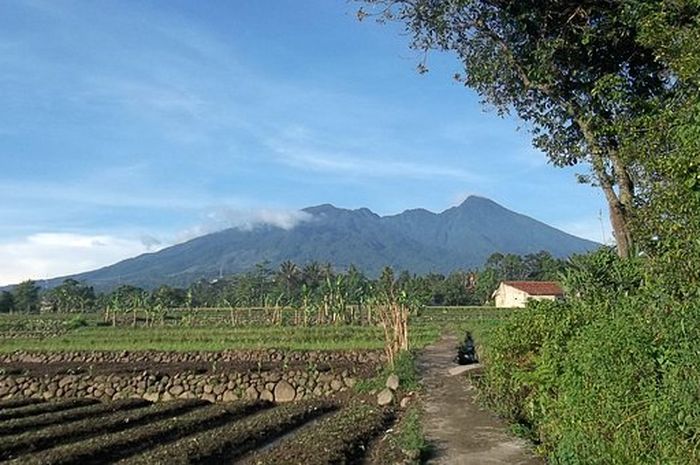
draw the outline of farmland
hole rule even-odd
[[[329,456],[339,463],[351,459],[367,440],[377,434],[390,418],[389,410],[362,404],[343,405],[330,400],[304,401],[276,406],[266,401],[243,401],[213,404],[197,400],[182,400],[165,403],[144,405],[137,402],[93,405],[91,412],[66,401],[35,404],[35,412],[41,406],[52,407],[53,413],[0,421],[6,432],[0,439],[0,458],[12,464],[63,464],[106,463],[141,464],[165,463],[184,464],[244,461],[251,463],[297,463],[292,458],[311,436],[321,440],[328,445],[317,455],[312,447],[305,452],[312,458],[302,463],[329,463]],[[45,422],[52,415],[58,418],[81,408],[84,418],[71,422]],[[252,460],[250,453],[282,436],[288,436],[281,446],[267,447]],[[39,420],[31,430],[16,432],[6,429],[14,425],[30,425],[33,418]],[[26,408],[9,405],[0,410],[5,415]],[[298,434],[291,436],[287,434],[297,430]]]
[[[379,350],[383,348],[382,329],[376,325],[347,324],[302,326],[289,324],[286,319],[293,311],[289,309],[283,313],[284,320],[273,324],[256,312],[265,312],[265,309],[243,309],[233,325],[230,321],[230,311],[226,309],[206,309],[199,311],[174,311],[160,324],[151,326],[126,324],[115,326],[106,324],[99,314],[69,315],[51,314],[46,316],[20,314],[0,316],[0,352],[29,351],[71,351],[92,350],[103,351],[126,350],[204,351],[261,349],[268,348],[291,350],[337,350],[368,349]],[[420,312],[411,320],[410,339],[412,348],[420,348],[434,341],[442,329],[467,330],[479,322],[497,321],[506,317],[512,310],[487,307],[427,307]]]
[[[401,387],[391,395],[396,399],[383,407],[376,400],[388,373],[383,326],[358,319],[347,323],[306,325],[295,319],[294,309],[235,309],[225,309],[208,308],[199,310],[170,310],[155,324],[140,318],[121,318],[115,325],[101,313],[0,315],[0,462],[33,464],[112,463],[261,463],[382,463],[402,457],[400,441],[383,442],[385,430],[400,427],[406,414],[417,410],[407,402],[399,406],[400,399],[412,400],[417,385],[410,358],[401,357]],[[491,308],[467,307],[463,308],[424,308],[412,315],[409,332],[410,350],[417,350],[437,340],[443,330],[462,331],[487,325],[506,317],[510,311]]]

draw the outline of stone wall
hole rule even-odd
[[[115,400],[123,398],[138,397],[153,401],[163,401],[175,399],[200,398],[213,402],[235,400],[240,398],[263,399],[279,402],[285,402],[312,397],[330,396],[345,391],[354,386],[357,379],[349,370],[320,372],[313,370],[290,370],[240,373],[198,374],[189,372],[177,373],[171,375],[150,373],[107,375],[45,375],[41,376],[9,375],[0,375],[0,399],[13,398],[40,398],[49,399],[66,397],[92,397],[102,400]]]
[[[317,363],[330,363],[375,364],[382,363],[385,359],[383,352],[375,350],[321,351],[286,351],[275,349],[259,350],[190,351],[186,352],[152,351],[140,351],[136,352],[122,351],[95,351],[49,352],[17,351],[6,353],[0,353],[0,369],[2,364],[19,363],[66,363],[70,362],[87,364],[94,363],[136,363],[140,362],[157,363],[178,363],[199,362],[218,363],[241,362],[302,364]]]
[[[133,352],[16,353],[0,355],[0,399],[15,398],[45,398],[92,397],[105,401],[133,397],[156,401],[189,398],[201,398],[212,402],[236,400],[242,398],[287,402],[307,398],[337,395],[352,388],[359,379],[374,376],[382,366],[383,356],[380,352],[364,351],[325,352],[321,351],[297,352],[264,351],[231,351],[227,352]]]

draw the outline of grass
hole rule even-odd
[[[272,348],[287,350],[324,350],[383,349],[383,331],[377,327],[362,325],[286,326],[251,324],[232,327],[221,322],[213,324],[206,318],[210,311],[203,313],[193,325],[170,325],[149,327],[105,326],[99,314],[69,315],[52,314],[46,315],[0,315],[0,336],[14,334],[14,338],[5,338],[0,346],[0,352],[25,351],[103,351],[140,350],[188,351],[249,350]],[[437,340],[441,333],[450,332],[460,335],[470,330],[476,339],[510,315],[513,310],[490,307],[428,307],[410,321],[410,341],[412,349],[419,349]],[[61,331],[47,331],[38,338],[33,330],[46,327],[51,328],[61,327]]]
[[[415,391],[419,389],[419,375],[415,363],[415,353],[410,351],[398,354],[393,368],[387,366],[375,377],[361,380],[356,384],[355,389],[361,393],[367,393],[384,389],[386,381],[389,375],[395,374],[399,377],[400,383],[400,389],[404,391]]]
[[[10,352],[18,350],[37,351],[82,351],[103,350],[108,351],[131,350],[202,351],[237,350],[273,348],[291,350],[328,350],[383,349],[383,336],[381,329],[367,326],[278,327],[209,328],[163,327],[97,327],[79,327],[63,334],[42,339],[23,338],[6,340],[0,347],[1,352]],[[422,347],[438,338],[438,330],[434,328],[417,327],[410,333],[415,347]]]
[[[412,406],[407,409],[397,427],[397,432],[392,438],[397,447],[401,449],[405,455],[417,459],[426,457],[432,452],[432,448],[426,439],[422,425],[422,421],[423,411],[417,406]]]

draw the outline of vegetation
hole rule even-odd
[[[244,308],[274,308],[279,313],[270,315],[267,319],[281,324],[286,309],[296,309],[292,320],[285,323],[300,325],[358,322],[362,320],[367,324],[376,323],[375,319],[367,316],[367,304],[386,297],[386,290],[381,278],[371,279],[352,265],[346,272],[336,272],[329,264],[309,263],[302,267],[287,260],[275,271],[260,263],[251,271],[210,281],[202,280],[193,283],[187,288],[175,288],[163,285],[149,291],[130,285],[122,285],[107,293],[96,295],[92,287],[69,278],[59,286],[42,292],[34,282],[27,281],[15,287],[12,292],[4,291],[0,294],[0,313],[33,313],[52,314],[103,312],[105,320],[115,325],[129,321],[133,324],[161,325],[166,323],[167,313],[173,309],[192,310],[204,308],[229,308],[231,325],[237,325],[242,318],[233,310]],[[437,273],[417,275],[404,271],[395,276],[394,271],[388,268],[383,271],[392,274],[396,296],[406,294],[415,304],[437,306],[457,306],[480,305],[486,303],[501,280],[554,280],[567,265],[566,261],[554,258],[547,252],[542,251],[534,254],[521,255],[493,253],[480,271],[456,271],[447,276]]]
[[[417,50],[441,49],[456,53],[465,67],[459,79],[503,113],[514,110],[534,131],[534,142],[557,165],[589,164],[590,175],[581,178],[600,187],[607,198],[618,254],[605,250],[573,259],[563,272],[568,298],[565,302],[536,302],[498,322],[480,323],[474,328],[486,368],[481,391],[492,407],[515,423],[536,442],[551,464],[683,464],[700,462],[700,396],[700,317],[700,214],[700,3],[696,0],[628,0],[616,2],[467,1],[367,0],[372,8],[359,15],[378,14],[381,20],[403,20]]]
[[[290,327],[271,327],[267,326],[232,328],[228,327],[215,328],[211,327],[192,328],[187,326],[173,327],[149,327],[129,328],[97,326],[90,326],[47,338],[14,338],[3,341],[0,351],[7,352],[18,350],[61,351],[96,350],[172,350],[176,351],[277,348],[291,350],[384,349],[384,335],[382,328],[366,326],[330,326],[290,329]],[[409,332],[413,347],[422,347],[436,339],[439,334],[438,328],[428,325],[417,325]]]
[[[364,454],[366,446],[370,439],[380,433],[389,420],[390,412],[383,409],[365,404],[357,403],[343,408],[338,412],[307,429],[300,432],[292,438],[265,452],[258,454],[252,458],[251,463],[260,465],[286,463],[322,464],[337,463],[353,463]]]
[[[241,461],[245,463],[356,463],[365,456],[368,444],[377,437],[392,418],[392,412],[359,402],[340,403],[330,399],[313,399],[275,406],[265,401],[238,401],[213,405],[199,400],[180,400],[150,405],[146,402],[133,400],[79,407],[81,419],[61,423],[71,410],[45,414],[20,420],[0,421],[0,426],[10,433],[0,438],[0,459],[19,464],[67,464],[115,462],[127,464],[145,464],[158,463],[189,464]],[[3,408],[10,411],[23,407],[6,403]],[[7,426],[22,426],[22,432],[16,434]],[[34,426],[30,426],[34,417],[38,420]],[[280,443],[273,442],[280,437],[285,437]]]
[[[15,310],[22,313],[38,313],[39,309],[39,293],[40,289],[33,280],[27,280],[17,285],[14,289],[11,310]]]
[[[511,1],[497,2],[481,0],[436,2],[429,0],[365,0],[370,10],[360,9],[359,18],[378,13],[381,21],[398,20],[405,24],[414,48],[424,52],[434,49],[454,52],[463,64],[463,72],[456,75],[456,79],[478,92],[485,102],[494,106],[502,115],[513,111],[532,129],[534,146],[546,153],[550,161],[557,166],[569,166],[585,163],[591,172],[578,178],[600,187],[608,203],[611,222],[620,256],[628,257],[635,251],[631,224],[636,210],[636,189],[639,160],[621,149],[637,116],[662,101],[675,98],[676,84],[652,43],[639,39],[645,24],[638,19],[648,10],[666,2],[632,0],[616,2],[596,1],[581,4],[574,2]],[[677,12],[687,18],[690,12],[676,8]],[[428,70],[424,60],[418,67],[422,71]]]

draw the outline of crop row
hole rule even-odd
[[[137,400],[74,407],[53,412],[0,421],[0,460],[10,464],[75,465],[106,463],[119,463],[123,465],[165,464],[180,465],[243,462],[253,464],[281,464],[304,463],[312,464],[355,463],[364,455],[366,445],[385,427],[391,416],[388,411],[366,404],[356,402],[344,407],[332,400],[311,400],[275,406],[267,402],[238,402],[219,404],[188,400],[149,405]],[[10,406],[6,403],[2,413],[26,408],[22,406]],[[50,405],[55,403],[45,402],[37,405]],[[35,424],[28,430],[33,419]]]
[[[45,413],[54,412],[97,403],[95,399],[82,398],[71,399],[53,402],[45,402],[21,406],[14,408],[4,409],[0,411],[0,421],[22,418]]]
[[[328,401],[302,401],[297,403],[284,405],[244,419],[238,422],[229,423],[188,437],[173,444],[159,446],[144,454],[139,455],[120,462],[123,465],[146,465],[153,464],[186,465],[198,463],[213,463],[219,461],[229,463],[249,451],[272,440],[318,416],[337,408],[335,404]]]
[[[129,328],[119,327],[91,327],[78,329],[71,332],[69,337],[53,337],[42,339],[16,339],[5,341],[0,348],[0,352],[27,351],[120,351],[124,350],[205,351],[263,349],[272,348],[290,350],[334,350],[383,349],[383,333],[381,328],[364,326],[299,327],[251,327],[212,328],[164,327]],[[417,326],[410,329],[412,345],[418,347],[428,344],[438,337],[437,329]]]
[[[345,464],[353,463],[363,456],[370,441],[385,428],[391,419],[391,412],[372,405],[356,403],[341,410],[337,413],[302,431],[267,451],[254,455],[246,461],[246,465],[272,465],[286,463],[302,463],[306,465]]]
[[[72,408],[56,412],[50,412],[26,417],[7,420],[0,422],[0,435],[17,434],[40,427],[69,422],[106,414],[123,410],[129,410],[149,405],[150,402],[140,399],[126,399],[110,403],[102,404],[93,404],[82,407]]]

